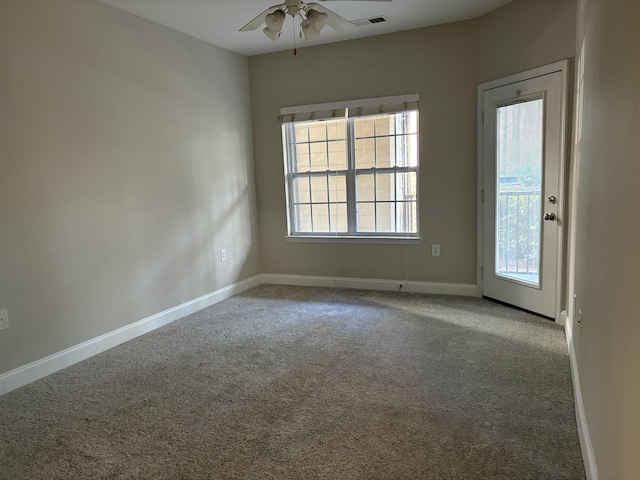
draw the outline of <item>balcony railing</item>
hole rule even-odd
[[[536,278],[535,284],[539,273],[540,261],[541,196],[541,191],[510,191],[499,193],[497,209],[496,273],[511,276],[522,276],[523,281],[533,274]]]

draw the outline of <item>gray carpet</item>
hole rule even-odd
[[[0,397],[0,478],[5,479],[443,479],[583,479],[585,475],[578,442],[568,356],[562,328],[550,322],[482,299],[263,285]]]

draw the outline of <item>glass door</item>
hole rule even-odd
[[[560,184],[560,171],[563,143],[562,72],[556,72],[486,90],[481,94],[484,119],[482,140],[483,146],[484,177],[482,295],[555,319],[558,273],[558,235]]]

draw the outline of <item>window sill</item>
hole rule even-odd
[[[421,244],[423,240],[421,237],[409,237],[387,236],[330,236],[297,235],[293,236],[285,236],[286,242],[297,243],[349,243],[372,244]]]

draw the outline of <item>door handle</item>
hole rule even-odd
[[[557,218],[556,217],[555,213],[546,213],[544,216],[544,220],[549,221],[553,221]]]

